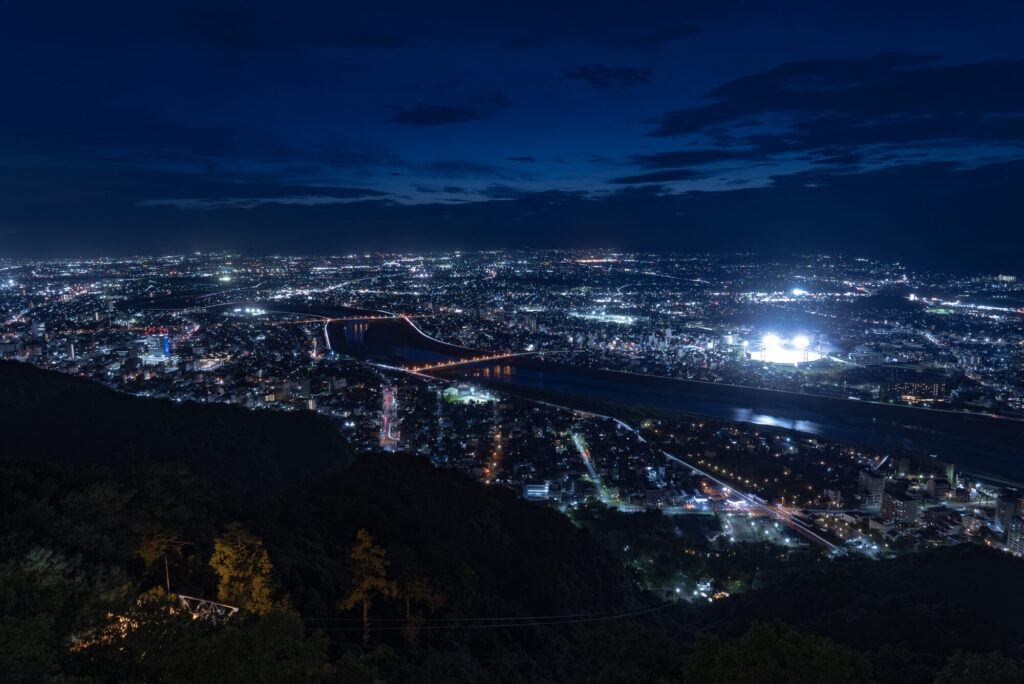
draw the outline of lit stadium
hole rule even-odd
[[[810,350],[810,340],[807,336],[799,335],[792,338],[782,338],[774,334],[766,334],[756,346],[745,341],[744,346],[747,350],[747,356],[752,360],[768,363],[800,365],[800,363],[813,362],[823,357],[820,352]]]

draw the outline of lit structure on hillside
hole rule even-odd
[[[397,390],[393,387],[385,387],[382,391],[382,403],[380,433],[380,445],[382,449],[392,451],[396,449],[400,436],[398,429],[397,403]]]

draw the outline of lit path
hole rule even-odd
[[[572,436],[573,441],[583,460],[592,480],[597,488],[599,497],[605,505],[612,505],[612,502],[599,476],[593,466],[589,452],[583,440],[578,433],[573,433]]]

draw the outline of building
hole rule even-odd
[[[549,498],[550,490],[550,484],[547,482],[537,484],[524,484],[522,494],[523,498],[532,501],[545,501]]]
[[[996,510],[995,515],[996,521],[999,527],[1003,532],[1003,537],[1005,540],[1011,524],[1021,513],[1020,499],[1019,494],[1012,492],[1008,492],[999,496],[996,502]]]
[[[145,338],[145,349],[148,356],[155,357],[161,357],[169,354],[169,338],[153,335]]]
[[[1008,522],[1007,537],[1007,550],[1019,556],[1024,556],[1024,518],[1017,516]]]
[[[926,483],[926,490],[930,499],[941,500],[948,498],[950,489],[949,482],[943,477],[929,477]]]
[[[910,402],[921,401],[930,401],[946,397],[949,393],[949,388],[945,381],[936,379],[930,380],[905,380],[896,382],[890,385],[890,393],[901,400]]]
[[[864,505],[870,507],[877,507],[881,506],[885,482],[885,477],[869,471],[863,470],[859,473],[858,480],[858,487]]]
[[[920,511],[919,501],[905,492],[885,491],[882,496],[881,513],[883,519],[894,521],[898,527],[909,527],[917,524]]]

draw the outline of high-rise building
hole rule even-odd
[[[397,390],[393,387],[385,387],[382,391],[382,404],[380,430],[380,447],[389,451],[395,450],[400,438],[400,434],[398,430],[397,401]]]
[[[165,338],[155,335],[151,335],[145,339],[145,345],[147,356],[156,357],[164,356],[165,342]]]
[[[877,507],[881,505],[885,482],[885,477],[869,471],[864,470],[859,473],[858,481],[859,489],[862,496],[862,500],[865,506],[873,507]]]
[[[1007,526],[1007,550],[1019,556],[1024,556],[1024,518],[1015,515],[1009,522]]]
[[[907,493],[895,491],[885,491],[882,496],[881,513],[883,519],[894,521],[898,527],[908,527],[916,525],[920,511],[919,501]]]
[[[952,463],[948,463],[944,465],[945,475],[947,482],[951,488],[956,488],[957,484],[955,465]]]
[[[996,520],[1003,533],[1003,537],[1005,540],[1010,527],[1011,521],[1021,513],[1020,497],[1019,493],[1008,491],[998,497],[996,503]]]
[[[933,477],[927,478],[926,489],[929,498],[937,500],[942,500],[947,498],[950,490],[949,483],[944,477]]]

